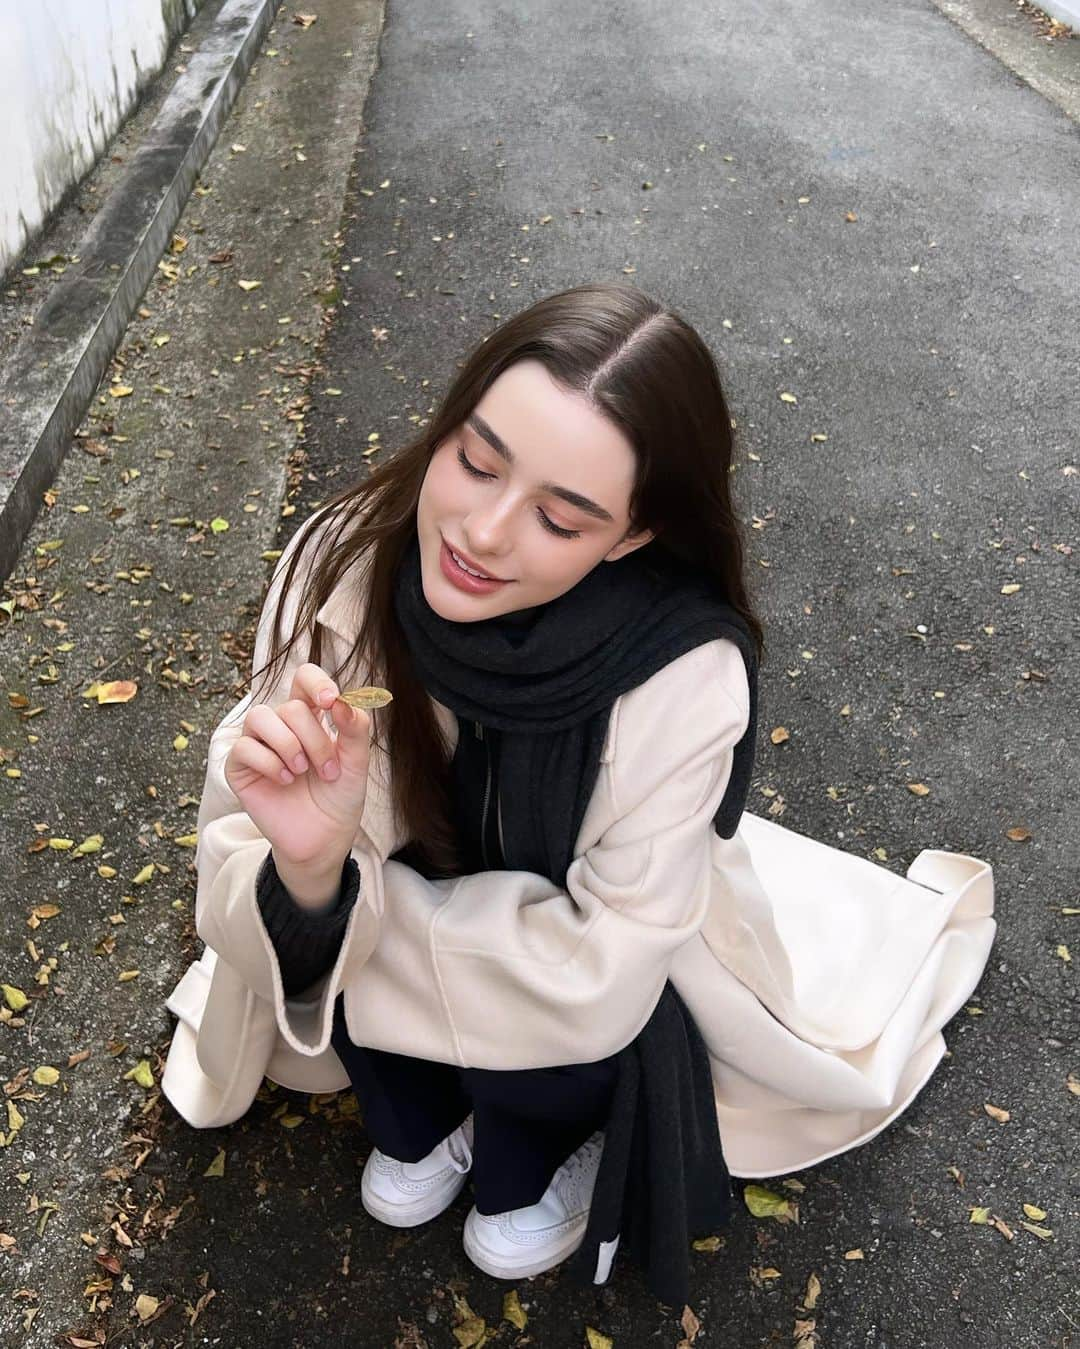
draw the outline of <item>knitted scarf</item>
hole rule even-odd
[[[503,816],[505,867],[536,872],[562,886],[596,779],[613,702],[684,653],[721,635],[737,642],[746,662],[750,696],[750,723],[736,747],[728,786],[713,823],[721,837],[733,836],[746,801],[753,767],[757,712],[757,660],[749,629],[740,615],[699,577],[649,544],[614,562],[600,562],[567,592],[530,610],[469,622],[449,621],[433,611],[423,594],[418,540],[414,536],[396,578],[395,607],[419,677],[429,694],[461,717],[500,730],[499,786],[503,801],[514,804]],[[450,773],[465,786],[463,735]]]

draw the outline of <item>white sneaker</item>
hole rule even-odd
[[[545,1193],[535,1205],[494,1215],[480,1215],[474,1205],[466,1218],[463,1231],[464,1250],[474,1264],[488,1274],[502,1278],[519,1278],[541,1273],[556,1265],[577,1249],[584,1237],[593,1190],[603,1148],[603,1131],[597,1131],[556,1171]]]
[[[472,1164],[473,1118],[471,1113],[460,1126],[422,1159],[416,1162],[400,1162],[373,1148],[364,1169],[361,1181],[362,1203],[369,1214],[383,1223],[397,1227],[410,1227],[424,1222],[440,1214],[453,1202],[464,1186]]]

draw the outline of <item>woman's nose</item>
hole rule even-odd
[[[511,511],[507,504],[493,503],[469,513],[463,524],[465,546],[476,555],[497,555],[506,550],[511,526]]]

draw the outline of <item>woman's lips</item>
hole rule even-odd
[[[455,561],[445,540],[442,540],[440,555],[440,566],[445,577],[459,589],[472,594],[490,594],[509,581],[476,577],[462,569]]]

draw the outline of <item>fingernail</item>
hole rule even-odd
[[[339,764],[334,760],[328,760],[323,768],[324,777],[329,780],[335,780],[339,775]]]
[[[335,690],[330,687],[319,692],[319,701],[325,706],[330,706],[333,702],[336,696]]]
[[[297,771],[302,772],[306,770],[308,766],[308,762],[304,754],[300,752],[294,759],[293,763]]]
[[[284,768],[280,772],[280,778],[283,783],[287,785],[294,780],[293,775],[288,769]]]

